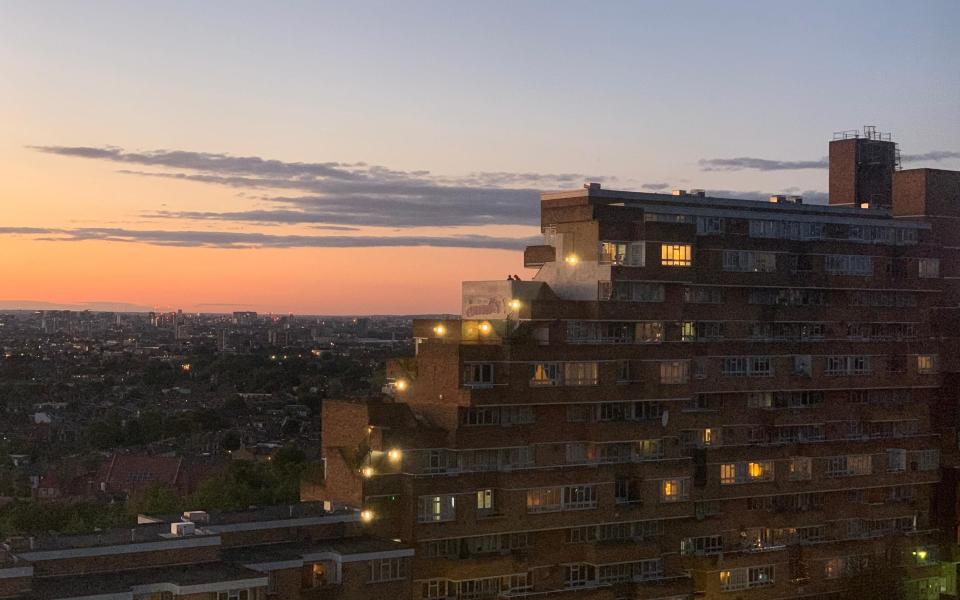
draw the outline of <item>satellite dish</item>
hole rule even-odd
[[[661,424],[664,428],[667,427],[669,419],[669,412],[668,410],[664,410],[661,415]]]

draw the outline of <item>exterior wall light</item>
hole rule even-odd
[[[509,308],[513,311],[515,311],[519,310],[521,306],[521,302],[517,299],[511,299],[508,304]]]
[[[366,466],[361,469],[362,476],[366,478],[370,478],[375,474],[374,469],[370,466]]]
[[[396,390],[400,391],[404,391],[408,388],[409,384],[406,380],[400,379],[395,382],[395,386]]]
[[[565,261],[568,265],[575,266],[579,261],[579,257],[574,254],[570,254],[565,257]]]
[[[367,523],[371,522],[374,518],[374,514],[372,510],[366,509],[361,511],[360,517],[363,522]]]
[[[436,336],[441,337],[445,335],[446,333],[446,327],[442,324],[437,324],[433,329],[434,332]]]
[[[485,335],[490,333],[492,330],[492,325],[486,321],[479,324],[478,328],[481,334]]]
[[[402,453],[400,449],[393,448],[388,451],[388,459],[392,462],[399,462],[402,457]]]

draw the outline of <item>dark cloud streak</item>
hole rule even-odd
[[[182,230],[135,230],[119,228],[62,228],[2,227],[0,235],[16,235],[29,236],[38,241],[61,242],[102,241],[128,243],[142,243],[161,246],[219,248],[226,249],[275,248],[339,248],[362,247],[433,247],[518,250],[538,242],[540,238],[513,238],[481,235],[433,236],[335,236],[279,235],[262,233]]]

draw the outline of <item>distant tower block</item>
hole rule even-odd
[[[894,171],[899,170],[899,149],[889,133],[878,132],[874,126],[864,126],[863,131],[852,130],[834,133],[834,138],[829,145],[829,204],[834,205],[867,205],[871,207],[884,207],[888,208],[892,206],[892,179]]]

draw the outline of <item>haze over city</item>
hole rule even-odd
[[[221,312],[240,310],[326,314],[459,312],[460,280],[526,276],[521,249],[539,236],[538,190],[578,188],[587,181],[640,192],[702,187],[717,196],[763,198],[772,193],[802,194],[808,203],[826,202],[826,144],[833,131],[875,123],[901,143],[904,164],[960,169],[960,39],[951,31],[960,14],[957,2],[927,2],[921,11],[906,3],[611,3],[570,2],[270,4],[243,3],[2,3],[0,13],[0,308],[56,307]]]

